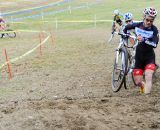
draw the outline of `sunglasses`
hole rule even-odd
[[[133,20],[129,20],[124,22],[129,23]]]
[[[145,19],[146,21],[147,22],[153,23],[154,21],[154,19],[146,19],[148,18]]]

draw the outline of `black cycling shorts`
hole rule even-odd
[[[147,53],[143,52],[145,53],[140,52],[136,52],[135,59],[135,69],[140,69],[144,70],[146,66],[146,65],[151,64],[155,64],[155,55],[154,51]]]

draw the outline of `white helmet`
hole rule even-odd
[[[132,13],[128,13],[130,12],[124,14],[124,20],[127,21],[134,19],[133,18],[133,17]]]
[[[119,10],[114,10],[114,14],[117,15],[119,15]]]
[[[157,11],[152,7],[148,7],[146,8],[145,8],[143,12],[145,16],[147,15],[155,18],[157,15]]]

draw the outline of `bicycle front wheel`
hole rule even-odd
[[[118,92],[121,88],[123,84],[125,81],[125,77],[127,73],[128,61],[128,55],[127,51],[125,47],[122,48],[116,51],[116,55],[113,68],[112,75],[112,88],[113,92]]]

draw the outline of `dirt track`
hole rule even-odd
[[[9,82],[7,71],[2,70],[1,85],[1,91],[0,110],[0,115],[1,129],[8,130],[55,130],[120,130],[118,129],[127,130],[143,130],[160,129],[160,109],[159,96],[160,92],[159,83],[159,72],[157,72],[157,78],[155,78],[152,94],[147,96],[143,95],[140,95],[137,88],[132,87],[128,90],[123,89],[118,93],[113,93],[111,90],[110,80],[111,74],[111,67],[113,59],[111,55],[114,51],[114,45],[110,45],[105,42],[105,32],[101,30],[89,29],[90,30],[75,31],[71,31],[68,33],[56,32],[56,41],[54,44],[50,43],[43,48],[43,54],[41,57],[38,52],[31,55],[33,57],[27,57],[24,61],[20,60],[19,62],[12,65],[12,69],[14,76],[13,80]],[[63,40],[65,40],[65,45],[63,41]]]
[[[9,82],[8,74],[6,68],[2,69],[0,77],[1,78],[0,97],[0,130],[160,130],[160,88],[159,79],[160,71],[157,72],[154,81],[153,89],[151,95],[139,95],[138,88],[132,87],[128,90],[123,89],[117,93],[113,93],[111,89],[111,74],[114,50],[116,46],[115,44],[106,44],[106,38],[107,32],[100,29],[83,29],[85,30],[67,31],[59,31],[55,33],[55,43],[50,42],[43,46],[42,55],[40,57],[39,50],[24,59],[17,62],[11,65],[13,76],[13,80]],[[17,47],[16,55],[21,54],[22,47],[19,42]],[[30,39],[31,35],[21,34],[19,37],[25,36],[23,40]],[[27,49],[32,45],[31,43],[27,44],[24,43],[23,48]],[[5,44],[5,46],[11,47],[14,44]],[[158,54],[157,56],[158,62],[160,58]],[[157,48],[157,54],[160,48]],[[10,55],[14,57],[14,53]],[[38,42],[38,39],[33,42]]]

